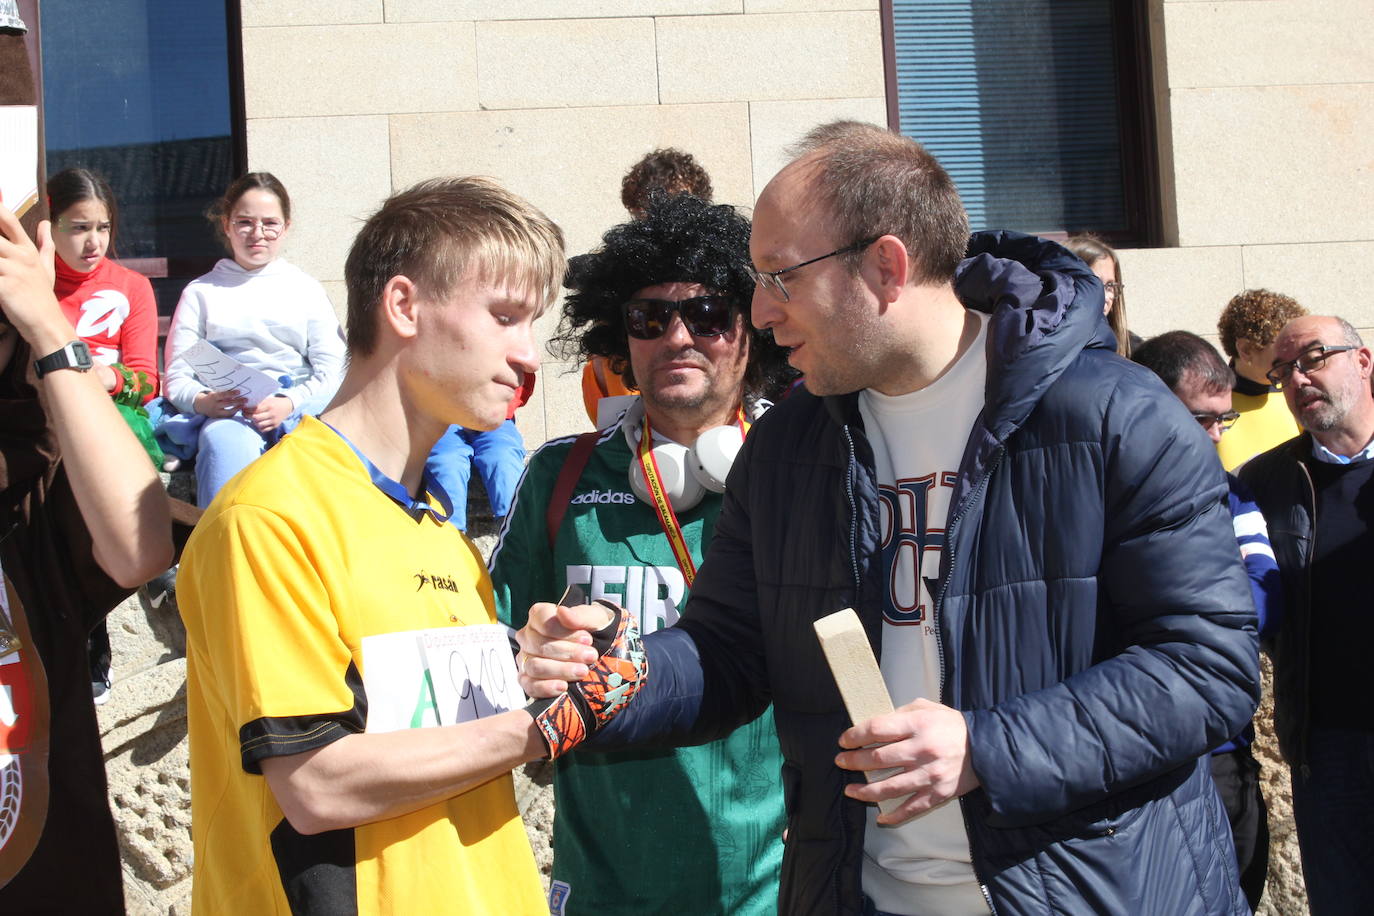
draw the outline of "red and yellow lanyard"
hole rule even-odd
[[[692,587],[696,573],[696,567],[686,543],[681,526],[661,482],[661,477],[652,448],[652,433],[649,420],[646,414],[638,452],[638,458],[661,525],[688,588]],[[737,409],[737,420],[743,436],[747,434],[751,426],[741,407]]]

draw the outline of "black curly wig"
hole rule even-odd
[[[688,194],[666,196],[660,193],[652,197],[644,218],[617,225],[603,235],[601,248],[570,259],[564,283],[567,290],[559,332],[550,342],[550,351],[562,359],[608,358],[611,368],[622,376],[627,385],[634,387],[622,307],[640,289],[669,282],[697,283],[718,294],[727,295],[744,315],[750,336],[749,360],[744,383],[747,399],[778,397],[797,374],[786,363],[786,350],[775,343],[771,331],[754,329],[748,322],[748,311],[755,286],[748,270],[750,223],[731,206],[711,204]]]

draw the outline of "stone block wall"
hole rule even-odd
[[[127,910],[134,914],[188,914],[191,867],[189,775],[186,730],[184,636],[174,604],[151,608],[135,597],[117,609],[108,620],[115,670],[111,699],[99,710],[111,804],[120,838]]]
[[[711,174],[718,201],[747,207],[784,160],[782,149],[812,125],[841,116],[881,123],[885,117],[878,0],[509,0],[349,0],[324,6],[301,0],[242,0],[249,164],[278,174],[292,193],[295,213],[286,256],[323,282],[340,312],[345,301],[341,266],[358,223],[392,192],[435,175],[492,175],[543,209],[565,230],[570,254],[590,250],[609,226],[628,218],[619,201],[620,179],[632,164],[656,146],[677,146],[691,151]],[[533,399],[515,418],[530,445],[590,427],[581,407],[578,368],[548,354]],[[558,321],[552,310],[538,325],[546,340]]]
[[[1152,4],[1156,109],[1158,116],[1166,247],[1121,252],[1131,328],[1145,337],[1179,327],[1217,340],[1215,320],[1231,296],[1245,288],[1265,287],[1290,294],[1315,314],[1341,314],[1366,333],[1374,326],[1374,304],[1358,294],[1358,272],[1374,253],[1374,161],[1367,138],[1374,127],[1374,62],[1365,50],[1374,36],[1374,19],[1365,0],[1222,0],[1156,0]]]
[[[1292,808],[1289,770],[1279,754],[1277,739],[1273,726],[1272,664],[1267,656],[1261,656],[1264,695],[1255,717],[1256,735],[1254,754],[1261,767],[1262,791],[1267,805],[1271,847],[1268,877],[1260,907],[1256,912],[1261,916],[1304,916],[1308,910]]]
[[[747,207],[785,159],[783,148],[817,123],[841,117],[887,122],[878,0],[511,0],[350,0],[325,6],[300,0],[243,0],[245,81],[250,162],[283,176],[298,205],[288,255],[325,284],[338,308],[343,305],[342,262],[358,221],[392,191],[437,174],[491,174],[539,205],[566,230],[571,253],[593,248],[603,230],[626,217],[618,201],[618,181],[630,164],[654,146],[678,145],[695,153],[713,176],[719,200]],[[1374,304],[1356,294],[1358,273],[1374,252],[1374,165],[1365,140],[1374,122],[1370,45],[1374,28],[1366,0],[1152,0],[1150,7],[1165,247],[1126,250],[1122,259],[1132,328],[1146,336],[1181,327],[1215,339],[1215,319],[1229,297],[1247,287],[1265,286],[1289,293],[1315,312],[1340,313],[1361,329],[1374,329]],[[577,367],[549,358],[533,401],[516,419],[531,444],[581,429]],[[551,313],[539,325],[546,338],[557,322]]]
[[[111,804],[121,847],[126,906],[130,914],[189,914],[191,865],[189,774],[185,698],[185,632],[173,597],[153,605],[137,593],[113,611],[106,620],[112,651],[113,683],[109,701],[97,709]],[[194,503],[194,479],[184,472],[163,477],[173,495]]]

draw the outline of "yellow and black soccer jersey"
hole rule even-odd
[[[547,908],[508,774],[417,812],[353,828],[303,837],[287,823],[259,767],[262,759],[308,751],[364,729],[378,731],[378,710],[369,718],[369,694],[392,711],[384,729],[435,724],[421,669],[374,650],[387,634],[494,622],[491,587],[478,552],[463,534],[429,513],[410,514],[375,485],[368,469],[346,441],[319,420],[309,419],[228,484],[207,511],[187,546],[179,577],[180,603],[187,630],[187,698],[191,761],[194,868],[193,909],[200,916],[219,913],[288,914],[291,900],[312,899],[334,913],[540,913]],[[393,713],[405,696],[415,696],[413,717]]]

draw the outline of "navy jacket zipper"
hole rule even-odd
[[[854,583],[854,604],[857,613],[861,595],[861,579],[857,555],[857,499],[855,494],[857,459],[850,426],[846,424],[842,426],[848,453],[846,495],[849,501],[850,513],[849,551]],[[841,849],[847,852],[851,843],[848,827],[848,815],[845,809],[846,799],[842,787],[838,817],[841,835]],[[842,907],[839,874],[844,865],[844,853],[835,864],[831,882],[834,892],[835,913],[843,913]]]
[[[1005,446],[1000,446],[986,472],[949,522],[947,535],[948,555],[945,567],[945,576],[934,602],[935,630],[940,667],[941,703],[948,706],[948,698],[943,633],[944,623],[943,604],[954,569],[956,537],[957,529],[966,509],[982,496],[984,488],[1005,454]],[[964,825],[970,854],[970,864],[980,891],[991,913],[997,913],[986,883],[980,874],[973,844],[973,833],[963,797],[957,800]]]

